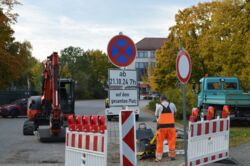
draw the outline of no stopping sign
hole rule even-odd
[[[186,50],[183,50],[179,51],[176,62],[176,68],[177,76],[180,82],[184,84],[186,84],[190,78],[191,74],[192,67],[191,60],[189,55]]]

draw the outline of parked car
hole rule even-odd
[[[19,116],[27,116],[27,104],[28,100],[26,98],[23,98],[16,100],[13,102],[9,104],[7,104],[0,106],[0,115],[5,118],[11,116],[9,117],[15,118]]]
[[[159,98],[160,96],[161,95],[157,92],[153,92],[151,96],[153,100],[155,100]]]

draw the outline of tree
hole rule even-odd
[[[90,85],[89,89],[92,93],[92,96],[95,98],[102,98],[107,97],[107,94],[104,89],[107,85],[108,77],[108,69],[111,68],[115,68],[109,61],[106,54],[99,50],[90,50],[86,52],[86,54],[88,61],[90,74],[89,75],[89,85]]]
[[[249,37],[250,25],[249,2],[240,0],[225,0],[223,1],[217,1],[206,3],[200,3],[196,6],[190,7],[178,12],[176,15],[176,24],[170,28],[170,33],[167,41],[160,50],[157,51],[156,58],[157,64],[152,77],[154,83],[156,83],[158,90],[163,91],[175,87],[177,80],[175,69],[175,63],[177,54],[180,47],[183,46],[190,54],[193,66],[191,80],[196,82],[206,74],[214,76],[238,76],[243,81],[243,85],[249,78],[249,74],[247,74],[250,69],[249,60]]]
[[[108,68],[114,67],[109,61],[106,55],[102,51],[98,50],[89,50],[85,52],[79,47],[74,47],[70,46],[62,50],[60,60],[62,67],[61,76],[71,77],[77,82],[76,95],[78,99],[95,98],[103,98],[107,96],[107,95],[104,89],[107,85],[108,73]]]
[[[17,41],[15,41],[13,28],[11,28],[11,24],[16,23],[17,14],[12,12],[13,6],[20,3],[15,0],[0,0],[0,37],[1,35],[0,42],[0,75],[1,79],[0,82],[0,89],[3,89],[7,87],[14,86],[22,86],[27,84],[27,80],[30,66],[30,60],[32,59],[31,52],[32,47],[30,43],[26,41],[22,43]]]
[[[36,91],[41,93],[42,89],[42,77],[43,67],[42,63],[38,62],[35,58],[34,60],[34,63],[31,68],[30,75],[31,85],[32,89]]]

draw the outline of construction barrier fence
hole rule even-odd
[[[94,116],[87,117],[89,116],[77,116],[74,121],[74,117],[70,118],[69,116],[68,125],[69,126],[66,130],[66,135],[65,162],[65,166],[91,166],[95,165],[102,166],[107,166],[107,144],[108,134],[106,129],[104,116]],[[90,119],[90,124],[88,120],[88,119]]]
[[[226,118],[219,118],[211,120],[203,120],[196,122],[189,122],[188,141],[188,166],[204,165],[207,164],[215,162],[229,157],[229,138],[230,122],[230,118],[228,117]]]

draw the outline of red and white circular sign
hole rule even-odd
[[[176,68],[177,76],[180,82],[184,84],[186,84],[190,78],[191,74],[192,66],[190,57],[187,51],[183,50],[179,51],[176,62]]]

